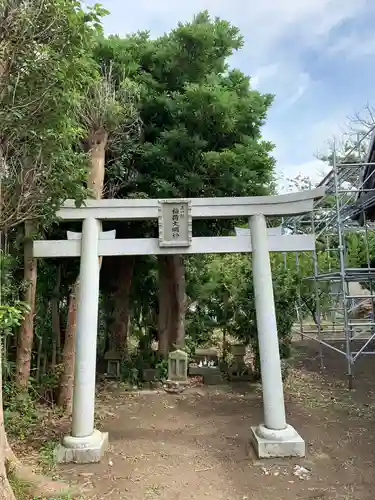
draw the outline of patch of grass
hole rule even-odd
[[[29,490],[29,486],[26,482],[18,480],[14,476],[10,475],[8,479],[12,487],[14,493],[17,500],[30,500]]]
[[[43,444],[39,452],[39,459],[40,465],[44,473],[49,473],[55,469],[54,453],[54,449],[56,448],[57,443],[53,441],[48,441]]]
[[[150,500],[160,496],[162,492],[161,491],[161,487],[157,485],[155,485],[150,487],[149,487],[145,494],[145,499],[150,499]]]
[[[18,500],[73,500],[70,495],[66,495],[50,498],[52,497],[44,498],[35,497],[30,495],[30,487],[28,483],[24,481],[15,478],[14,476],[10,475],[9,477],[9,481],[12,487],[14,493],[17,499]]]

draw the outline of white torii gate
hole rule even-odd
[[[266,216],[294,215],[313,211],[313,201],[325,195],[324,187],[313,190],[276,196],[224,198],[210,198],[175,200],[134,199],[86,200],[84,207],[78,208],[70,199],[57,214],[62,219],[68,221],[83,220],[82,233],[68,232],[68,240],[52,241],[34,241],[34,258],[61,257],[80,257],[80,284],[77,317],[75,373],[71,435],[65,437],[56,450],[56,461],[61,462],[91,463],[100,461],[108,443],[108,434],[94,429],[95,389],[99,286],[99,256],[219,253],[243,253],[252,252],[253,279],[261,369],[264,415],[264,423],[251,428],[251,438],[259,457],[305,456],[305,443],[294,428],[286,423],[284,398],[269,252],[310,251],[315,247],[314,237],[310,235],[281,235],[278,229],[267,230]],[[236,237],[192,237],[192,219],[249,217],[249,233],[238,231]],[[159,238],[115,239],[115,231],[101,232],[101,220],[144,220],[159,219]]]

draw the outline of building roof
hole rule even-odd
[[[361,178],[361,184],[355,206],[356,209],[352,219],[357,221],[362,225],[365,219],[364,214],[368,220],[375,220],[375,126],[371,132],[371,136],[368,151],[364,163],[363,172]]]

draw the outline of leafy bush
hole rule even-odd
[[[38,413],[37,413],[35,401],[29,393],[21,392],[16,388],[14,384],[6,383],[3,388],[4,419],[6,428],[8,433],[22,440],[31,435],[33,428],[38,421]]]
[[[138,348],[134,352],[130,354],[128,358],[121,363],[121,376],[123,380],[133,386],[140,385],[144,382],[143,377],[143,370],[148,369],[157,369],[157,380],[162,381],[167,378],[168,367],[168,363],[159,352],[153,350],[148,343],[143,342],[141,338]]]
[[[259,354],[251,262],[251,257],[231,254],[221,256],[205,256],[205,266],[199,268],[199,278],[194,291],[199,306],[191,308],[188,312],[188,335],[197,338],[195,333],[202,324],[212,332],[218,328],[222,330],[225,336],[231,336],[252,347],[256,363],[255,367],[259,377]],[[297,274],[295,270],[286,268],[281,257],[274,254],[271,258],[276,313],[281,359],[287,359],[291,353],[290,347],[292,326],[296,318],[297,284]]]

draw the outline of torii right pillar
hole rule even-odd
[[[270,258],[269,256],[266,219],[263,214],[257,214],[250,217],[249,223],[252,247],[252,259],[253,279],[260,359],[263,398],[264,420],[261,425],[251,428],[251,437],[254,448],[260,458],[285,457],[305,457],[305,443],[295,429],[286,423],[284,397],[278,338]]]

